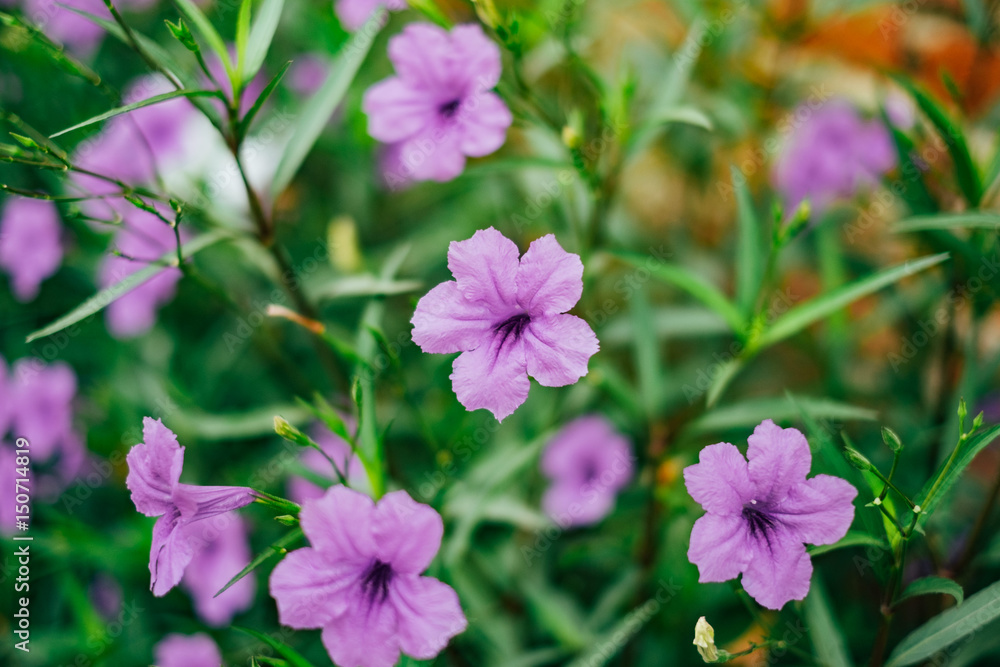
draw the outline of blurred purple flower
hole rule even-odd
[[[459,25],[450,32],[430,24],[410,24],[389,42],[389,56],[398,74],[372,86],[364,95],[363,108],[369,119],[368,128],[372,137],[385,143],[399,144],[400,162],[407,167],[408,173],[396,177],[402,179],[448,181],[458,176],[464,168],[467,156],[480,157],[494,152],[503,145],[512,115],[500,97],[491,91],[500,79],[501,69],[500,51],[478,25]]]
[[[287,79],[288,87],[297,94],[307,96],[314,94],[321,87],[330,71],[332,62],[326,57],[320,54],[307,53],[297,56],[290,68]]]
[[[553,481],[543,498],[542,505],[547,514],[563,527],[596,523],[609,514],[614,505],[617,494],[631,480],[633,473],[633,456],[630,442],[616,431],[607,419],[597,414],[579,418],[566,425],[548,444],[541,458],[541,470]]]
[[[351,487],[364,492],[370,491],[370,487],[365,469],[360,459],[352,454],[350,444],[321,425],[317,425],[311,432],[312,438],[336,464],[341,473],[345,475]],[[339,481],[328,459],[313,448],[306,448],[298,459],[312,473],[329,480],[325,488],[304,477],[296,475],[288,479],[288,498],[301,505],[307,500],[317,499],[323,496],[327,487]]]
[[[552,234],[534,240],[520,261],[517,246],[492,227],[475,233],[471,239],[450,244],[447,263],[456,280],[441,283],[420,299],[412,319],[414,340],[425,353],[462,353],[454,362],[451,378],[457,398],[469,410],[488,409],[501,421],[525,401],[530,387],[529,374],[545,387],[572,385],[587,373],[588,359],[600,349],[595,334],[584,320],[564,313],[576,304],[582,293],[583,266],[578,256],[564,251]]]
[[[70,366],[63,362],[46,365],[35,359],[25,358],[17,361],[12,368],[12,376],[8,382],[7,389],[11,394],[3,399],[11,406],[10,425],[13,438],[23,437],[29,440],[33,462],[37,464],[44,463],[53,458],[73,436],[73,401],[76,395],[77,385],[75,374]]]
[[[122,610],[123,596],[122,588],[115,578],[105,573],[98,573],[94,578],[89,586],[88,595],[93,606],[104,619],[109,621],[117,617]]]
[[[865,121],[852,106],[843,101],[833,101],[814,111],[806,109],[807,119],[794,131],[774,168],[773,179],[776,187],[782,193],[787,210],[796,207],[803,200],[808,198],[814,215],[825,210],[837,199],[850,197],[863,189],[875,186],[883,174],[893,168],[897,160],[891,139],[884,125],[879,120]]]
[[[151,589],[156,597],[162,596],[179,583],[186,568],[198,551],[206,546],[229,518],[222,515],[251,503],[253,499],[252,490],[245,487],[201,486],[179,483],[183,463],[184,448],[179,446],[175,435],[158,420],[147,417],[143,421],[143,442],[133,447],[127,455],[129,470],[126,482],[137,510],[146,516],[159,517],[153,529],[153,538],[150,556]]]
[[[406,9],[408,5],[406,0],[335,0],[335,10],[338,17],[345,28],[351,32],[363,26],[376,10],[382,7],[394,11],[398,11]]]
[[[82,57],[90,56],[102,41],[105,32],[103,28],[89,19],[74,12],[71,8],[78,9],[105,19],[112,19],[103,0],[23,0],[23,10],[26,17],[54,41],[64,45],[75,54]],[[157,0],[119,0],[115,3],[117,8],[141,10],[152,6]]]
[[[685,482],[690,495],[708,512],[694,524],[687,558],[699,568],[701,582],[722,582],[743,574],[742,586],[759,604],[771,609],[779,609],[790,600],[802,600],[808,592],[813,568],[803,543],[818,545],[833,544],[843,537],[853,521],[856,489],[843,479],[827,475],[805,479],[811,467],[811,453],[805,437],[795,428],[784,429],[765,419],[748,439],[749,465],[737,448],[728,442],[711,445],[701,450],[699,463],[684,469]]]
[[[215,598],[216,593],[252,560],[247,528],[243,520],[234,515],[226,515],[226,521],[213,536],[209,535],[204,547],[195,555],[185,573],[181,586],[191,595],[198,616],[207,624],[213,627],[227,626],[236,614],[246,610],[252,605],[256,590],[256,581],[253,576],[246,576],[222,594]]]
[[[334,486],[320,499],[307,501],[300,512],[301,525],[312,546],[289,553],[275,568],[270,578],[270,591],[277,603],[280,623],[297,629],[322,627],[322,640],[334,662],[345,667],[390,667],[396,664],[401,652],[422,661],[435,657],[467,624],[454,589],[436,579],[420,576],[439,549],[444,526],[439,514],[428,506],[416,503],[404,490],[387,494],[376,504],[367,496],[342,486]]]
[[[170,634],[163,638],[154,648],[154,660],[157,667],[220,667],[222,663],[222,655],[217,645],[209,635],[204,633],[200,633],[192,635]]]
[[[0,221],[0,265],[11,277],[11,288],[16,298],[22,302],[31,301],[37,296],[41,282],[56,272],[62,262],[63,250],[60,238],[62,229],[57,209],[52,201],[13,197],[5,203]]]
[[[101,265],[100,281],[103,288],[119,283],[128,276],[146,267],[151,262],[176,249],[176,240],[173,229],[157,216],[134,207],[130,204],[119,202],[115,207],[121,214],[123,222],[114,239],[114,247],[126,256],[107,255]],[[165,268],[151,279],[113,301],[106,310],[106,323],[111,334],[120,339],[135,337],[148,331],[155,323],[158,309],[173,299],[176,289],[176,284],[182,274],[177,266]],[[161,205],[157,205],[163,216],[170,220],[173,214]]]

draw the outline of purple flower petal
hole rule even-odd
[[[376,546],[371,531],[375,506],[371,498],[342,486],[334,486],[320,499],[308,502],[303,507],[300,514],[301,525],[311,544],[329,559],[351,563],[366,563],[375,552]]]
[[[396,11],[406,9],[407,5],[406,0],[336,0],[335,5],[336,14],[346,29],[350,31],[354,31],[363,26],[375,11],[381,7]]]
[[[143,434],[144,442],[132,448],[126,457],[129,468],[126,484],[130,491],[132,499],[138,511],[147,516],[158,516],[168,513],[173,507],[172,494],[178,484],[183,465],[184,448],[178,445],[176,436],[158,420],[147,417],[143,421]]]
[[[398,579],[393,582],[391,593],[398,616],[398,642],[403,652],[419,660],[430,660],[446,647],[450,639],[466,629],[467,621],[461,608],[458,597],[452,588],[435,579],[427,577]]]
[[[197,551],[182,580],[182,585],[192,597],[197,614],[207,624],[214,627],[222,627],[230,624],[236,614],[246,610],[251,606],[256,590],[256,580],[249,574],[216,598],[216,593],[249,563],[252,557],[246,527],[243,521],[235,515],[229,515],[214,537]]]
[[[495,336],[488,345],[461,354],[453,363],[453,371],[450,376],[453,388],[458,399],[467,410],[489,409],[500,422],[525,401],[530,389],[530,383],[526,374],[525,345],[519,340],[504,342],[499,336]]]
[[[354,613],[345,613],[325,625],[322,632],[323,643],[335,664],[344,666],[365,667],[393,667],[399,661],[400,653],[399,641],[397,635],[398,622],[396,608],[391,604],[378,604],[367,608],[361,607]],[[366,604],[359,600],[358,605]]]
[[[752,556],[743,576],[742,586],[763,607],[778,610],[791,600],[802,600],[808,594],[813,567],[803,544],[792,536],[782,531],[777,531],[768,540],[762,539],[752,540]]]
[[[448,267],[454,276],[465,300],[482,302],[490,307],[497,321],[503,321],[505,314],[513,314],[518,307],[516,282],[519,269],[519,253],[516,245],[493,227],[476,232],[471,239],[450,243],[448,254]]]
[[[174,507],[158,519],[154,525],[149,567],[151,575],[151,590],[155,596],[160,597],[164,595],[181,581],[185,569],[194,556],[194,550],[181,529],[182,523],[179,511]]]
[[[169,634],[154,647],[154,659],[157,667],[220,667],[223,658],[218,647],[209,635],[202,633],[188,636],[178,634]]]
[[[491,334],[494,316],[487,304],[481,301],[470,301],[463,297],[456,281],[447,281],[438,285],[419,300],[411,322],[414,326],[413,340],[426,353],[449,353],[469,351],[477,347]]]
[[[742,515],[726,515],[706,514],[696,521],[692,530],[688,552],[688,559],[699,567],[699,582],[722,582],[734,578],[746,569],[750,562],[753,554],[752,548]]]
[[[32,301],[37,295],[41,283],[56,272],[62,262],[63,248],[60,240],[62,228],[55,204],[51,201],[13,197],[5,203],[0,221],[0,265],[11,277],[11,287],[16,298],[22,302]]]
[[[415,89],[408,83],[398,78],[389,78],[374,85],[366,91],[363,101],[363,110],[369,117],[369,133],[373,138],[386,143],[400,142],[419,132],[427,125],[435,121],[436,107],[421,90]]]
[[[572,384],[588,373],[588,359],[599,351],[598,339],[586,321],[571,315],[558,314],[533,318],[524,335],[524,343],[527,372],[543,386],[556,387]]]
[[[687,489],[692,498],[710,512],[717,514],[740,514],[744,504],[751,499],[754,489],[750,479],[746,460],[734,445],[727,443],[719,443],[702,448],[699,458],[699,463],[685,468],[684,477]]]
[[[818,475],[792,488],[786,499],[775,508],[774,513],[784,525],[793,530],[797,539],[805,543],[817,545],[833,544],[845,535],[854,518],[854,507],[852,502],[857,495],[856,488],[843,479],[827,475]]]
[[[429,506],[415,502],[405,491],[396,491],[387,494],[378,502],[371,528],[376,545],[377,559],[390,565],[396,573],[420,574],[428,567],[439,549],[443,532],[443,523],[439,514]]]
[[[270,593],[277,603],[280,623],[297,629],[320,628],[332,622],[336,617],[345,613],[352,602],[349,593],[363,573],[365,567],[356,563],[332,561],[328,555],[313,548],[303,548],[290,553],[275,567],[270,580]]]
[[[528,250],[521,259],[516,279],[518,303],[533,317],[564,313],[572,308],[579,300],[582,295],[582,279],[584,267],[578,255],[569,253],[564,250],[553,235],[549,234],[533,241]]]
[[[808,443],[801,432],[793,428],[783,429],[770,420],[763,420],[748,439],[749,446],[747,456],[749,460],[749,473],[755,487],[754,500],[780,503],[795,485],[803,483],[811,467],[811,454]]]

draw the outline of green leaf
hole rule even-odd
[[[262,564],[274,557],[287,551],[287,549],[305,537],[301,527],[294,529],[271,545],[268,549],[257,556],[212,597],[217,597],[223,593],[236,583]]]
[[[264,0],[256,19],[254,20],[245,49],[241,54],[238,66],[241,82],[251,81],[263,65],[266,55],[270,47],[281,17],[285,0]]]
[[[897,82],[909,91],[921,109],[935,127],[947,147],[952,159],[956,180],[969,206],[974,208],[979,206],[982,195],[982,182],[971,156],[964,136],[960,129],[956,127],[937,103],[928,95],[906,79],[895,76]]]
[[[363,27],[359,29],[338,56],[321,88],[307,102],[296,122],[295,130],[280,160],[272,182],[271,193],[273,200],[287,187],[343,98],[370,48],[381,24],[382,12],[376,12]]]
[[[866,533],[855,531],[849,531],[843,538],[834,544],[828,545],[812,546],[808,550],[809,555],[814,557],[823,554],[836,550],[853,547],[864,547],[873,546],[882,549],[886,546],[884,540],[878,538]]]
[[[712,384],[709,388],[706,397],[706,407],[713,407],[733,379],[742,369],[746,363],[746,359],[741,357],[737,357],[729,360],[722,365]]]
[[[237,18],[235,44],[236,44],[237,71],[242,73],[242,64],[244,60],[250,32],[250,27],[251,11],[253,0],[242,0],[239,9]],[[246,81],[241,74],[238,78],[241,84]]]
[[[986,211],[967,211],[959,213],[945,213],[934,215],[915,216],[903,220],[894,224],[892,230],[897,233],[927,230],[948,230],[969,228],[974,229],[1000,229],[1000,214]]]
[[[919,496],[919,503],[923,511],[920,518],[920,523],[924,524],[930,516],[961,476],[965,469],[980,452],[1000,436],[1000,425],[993,425],[967,441],[958,445],[960,449],[952,465],[948,468],[948,460],[943,463],[933,478],[926,483]]]
[[[684,268],[661,262],[652,267],[648,266],[648,256],[628,251],[611,251],[611,254],[635,266],[647,268],[652,275],[687,292],[723,317],[734,331],[741,331],[744,325],[744,321],[738,310],[719,289]]]
[[[234,79],[235,71],[225,42],[205,15],[191,0],[173,0],[179,9],[205,40],[221,61],[231,81]]]
[[[639,382],[639,394],[647,415],[651,417],[655,414],[659,406],[659,397],[664,383],[662,377],[658,342],[656,338],[649,298],[645,290],[636,290],[631,301],[630,312],[633,329],[634,357],[635,367]]]
[[[292,648],[266,634],[250,629],[233,625],[233,629],[243,632],[265,643],[284,658],[286,659],[291,667],[315,667],[309,662],[303,656]]]
[[[172,417],[179,430],[197,436],[198,440],[211,441],[241,440],[269,435],[274,432],[273,416],[279,413],[295,425],[305,425],[309,420],[309,413],[301,407],[293,404],[273,404],[238,412],[222,413],[211,413],[188,407]]]
[[[755,426],[767,417],[777,421],[786,421],[796,419],[802,410],[815,419],[821,419],[870,421],[877,419],[877,411],[824,398],[813,398],[798,396],[792,398],[785,396],[781,397],[756,398],[729,405],[720,406],[688,423],[683,432],[685,436],[690,436]]]
[[[137,102],[113,109],[51,135],[50,138],[55,138],[73,131],[138,109],[181,97],[220,97],[220,92],[212,90],[196,90],[180,89],[157,95]]]
[[[371,275],[344,276],[328,282],[310,291],[316,299],[322,300],[344,298],[386,296],[403,294],[419,290],[423,285],[422,281],[412,280],[387,280]]]
[[[731,166],[731,173],[737,201],[738,219],[738,235],[736,265],[736,304],[744,317],[749,317],[753,310],[762,279],[763,267],[762,261],[765,251],[762,247],[760,226],[745,177],[735,166]]]
[[[879,272],[821,295],[803,304],[792,308],[765,331],[757,343],[758,347],[763,348],[774,344],[797,333],[805,328],[855,301],[897,282],[906,277],[943,262],[949,257],[948,253],[940,253],[904,263]]]
[[[961,605],[964,600],[964,592],[962,586],[953,580],[937,576],[928,576],[912,582],[893,605],[897,605],[908,599],[919,596],[934,594],[944,594],[952,596],[956,601],[956,605]]]
[[[946,610],[906,636],[895,649],[887,662],[885,667],[905,667],[919,663],[960,640],[980,630],[983,626],[1000,617],[1000,582],[996,582],[972,596],[961,605]]]
[[[60,331],[98,312],[113,302],[151,279],[166,269],[176,265],[176,253],[172,251],[161,256],[160,263],[150,265],[126,277],[118,283],[106,287],[71,311],[50,324],[32,333],[27,337],[26,343]],[[218,242],[232,237],[232,232],[219,230],[204,234],[182,246],[182,255],[187,258]]]
[[[293,61],[287,61],[262,91],[244,117],[240,120],[239,124],[240,136],[245,136],[257,114],[269,98],[288,70]]]
[[[713,129],[712,122],[705,113],[693,107],[681,106],[665,111],[652,121],[659,125],[664,125],[672,123],[677,123],[686,124],[702,128],[709,131]]]
[[[804,611],[805,623],[812,641],[816,656],[824,667],[851,667],[852,663],[843,634],[837,624],[835,614],[831,609],[821,578],[817,576],[813,578],[809,593],[804,602]]]

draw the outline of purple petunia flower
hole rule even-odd
[[[211,534],[206,535],[207,540],[203,547],[194,557],[185,572],[182,585],[192,597],[197,615],[207,624],[213,627],[227,626],[235,615],[246,610],[252,605],[256,591],[256,582],[253,576],[246,576],[216,598],[215,594],[249,563],[252,558],[246,524],[237,516],[227,514],[223,523]]]
[[[389,56],[398,74],[372,86],[364,95],[363,108],[369,119],[369,133],[377,140],[391,144],[399,144],[399,160],[411,173],[404,175],[415,180],[449,181],[459,175],[464,168],[466,157],[481,157],[494,152],[503,145],[512,115],[500,97],[491,91],[500,79],[501,63],[499,48],[489,40],[478,25],[461,25],[448,32],[437,26],[422,23],[409,25],[389,42]]]
[[[157,667],[220,667],[222,663],[222,655],[215,641],[204,632],[192,635],[170,634],[163,638],[154,648],[154,660]]]
[[[596,523],[612,511],[618,491],[628,484],[633,474],[633,456],[630,444],[605,417],[593,415],[579,418],[568,424],[548,443],[541,460],[542,471],[553,481],[543,498],[542,505],[547,514],[563,527]]]
[[[807,109],[808,117],[794,132],[774,168],[773,181],[782,194],[787,208],[792,209],[808,197],[812,210],[817,214],[825,210],[837,199],[851,197],[860,190],[875,186],[883,173],[892,169],[896,162],[896,155],[889,134],[881,122],[863,120],[854,108],[844,101],[833,101],[814,111]]]
[[[36,463],[47,462],[60,452],[65,442],[72,437],[73,401],[76,395],[77,385],[75,373],[69,365],[61,361],[47,366],[35,359],[25,358],[17,361],[13,367],[8,389],[11,395],[5,398],[11,407],[10,426],[13,437],[25,437],[31,442],[32,460]]]
[[[336,464],[341,474],[345,476],[351,487],[363,492],[370,492],[370,484],[364,466],[359,457],[353,455],[349,443],[318,424],[311,432],[312,438]],[[312,448],[305,448],[298,459],[311,473],[330,481],[323,488],[310,479],[300,476],[292,476],[288,481],[288,498],[301,505],[307,500],[317,499],[323,496],[327,488],[339,480],[328,459],[318,451]],[[349,422],[348,427],[354,428]]]
[[[252,490],[246,487],[200,486],[179,483],[183,464],[184,448],[179,446],[175,435],[158,420],[147,417],[143,420],[143,442],[133,447],[126,457],[129,467],[126,483],[137,510],[146,516],[159,517],[154,527],[149,567],[151,574],[151,589],[156,596],[162,596],[180,582],[185,569],[198,551],[211,541],[229,518],[221,515],[253,502]]]
[[[470,240],[450,243],[447,263],[456,280],[441,283],[420,299],[413,317],[413,339],[425,353],[462,353],[454,362],[451,378],[458,400],[469,410],[487,408],[501,421],[526,400],[530,387],[529,374],[545,387],[570,385],[586,375],[588,359],[600,349],[595,334],[584,320],[566,313],[581,298],[583,266],[578,256],[564,251],[552,234],[536,239],[519,261],[517,245],[492,228],[476,232]]]
[[[743,573],[742,586],[759,604],[771,609],[779,609],[790,600],[803,600],[809,589],[813,566],[803,544],[825,545],[835,543],[843,537],[853,521],[856,489],[845,480],[827,474],[805,479],[811,467],[811,452],[803,434],[794,428],[783,429],[765,419],[748,439],[748,463],[736,447],[728,443],[710,445],[701,451],[699,463],[684,469],[685,482],[690,495],[708,512],[694,524],[687,558],[699,568],[701,582],[723,582]]]
[[[63,249],[60,238],[62,229],[57,209],[52,201],[14,197],[7,200],[0,218],[0,265],[11,277],[11,288],[16,298],[22,302],[31,301],[37,296],[41,282],[55,273],[62,261]]]
[[[277,603],[280,623],[295,628],[322,628],[322,639],[333,661],[342,667],[390,667],[396,664],[401,652],[420,660],[431,659],[468,625],[454,589],[435,579],[421,575],[440,547],[443,525],[440,515],[428,506],[416,503],[404,490],[388,493],[376,505],[370,497],[342,486],[334,486],[320,499],[305,502],[300,514],[301,525],[312,546],[291,552],[275,568],[270,579],[270,591]]]
[[[345,28],[351,32],[363,26],[372,15],[380,8],[385,8],[392,11],[397,11],[407,9],[407,0],[335,0],[335,7],[336,14]]]

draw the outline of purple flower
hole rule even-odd
[[[289,553],[275,568],[270,578],[270,590],[277,603],[280,623],[295,628],[322,628],[322,639],[333,661],[341,667],[390,667],[396,664],[401,652],[422,661],[433,658],[446,646],[450,638],[465,630],[467,623],[453,588],[435,579],[421,576],[440,547],[443,525],[440,515],[428,506],[416,503],[404,490],[386,494],[377,505],[367,496],[342,486],[334,486],[320,499],[305,502],[300,514],[301,525],[312,546]]]
[[[288,88],[300,95],[309,96],[318,91],[326,79],[331,69],[331,63],[327,57],[319,54],[306,53],[297,57],[290,68],[287,77]]]
[[[121,202],[117,206],[123,217],[123,223],[115,237],[114,246],[127,257],[110,255],[106,256],[100,269],[100,281],[103,287],[113,285],[177,248],[173,229],[157,216]],[[135,337],[148,331],[155,323],[158,309],[173,298],[182,271],[176,267],[166,267],[151,279],[112,302],[107,308],[106,317],[107,326],[112,335],[120,339]],[[170,220],[170,212],[164,209],[160,212]]]
[[[151,589],[156,596],[162,596],[180,582],[185,569],[199,551],[212,540],[229,518],[221,515],[253,502],[252,490],[244,487],[200,486],[179,483],[185,449],[179,446],[175,435],[158,420],[147,417],[142,421],[144,442],[133,447],[127,455],[129,470],[126,482],[137,510],[146,516],[159,517],[154,527],[149,567],[151,574]]]
[[[4,402],[9,402],[13,409],[10,418],[10,427],[13,436],[27,438],[31,445],[33,463],[43,463],[50,460],[63,449],[63,444],[74,437],[72,425],[74,400],[77,388],[76,377],[71,367],[62,361],[47,366],[36,359],[25,358],[18,361],[13,365],[11,382],[8,388],[11,394]]]
[[[105,573],[98,573],[91,582],[88,588],[88,596],[96,611],[107,621],[114,619],[122,612],[123,598],[123,592],[121,586],[115,578]]]
[[[541,460],[542,470],[553,482],[544,495],[542,504],[547,514],[561,526],[586,525],[598,522],[612,511],[618,491],[628,484],[633,474],[633,455],[629,441],[619,434],[607,419],[596,414],[579,418],[568,424],[548,443]]]
[[[748,463],[736,447],[728,443],[711,444],[700,452],[700,462],[684,469],[685,483],[690,494],[708,512],[694,524],[687,558],[699,568],[701,582],[723,582],[743,573],[742,586],[760,604],[771,609],[779,609],[790,600],[802,600],[809,591],[812,566],[803,543],[819,545],[833,544],[843,537],[853,520],[856,489],[843,479],[826,475],[805,479],[811,467],[811,453],[805,437],[795,428],[782,429],[769,420],[764,420],[749,438]]]
[[[222,663],[222,655],[217,645],[211,637],[203,632],[192,635],[170,634],[163,638],[154,648],[154,660],[157,667],[219,667]]]
[[[31,301],[37,296],[41,282],[56,272],[62,262],[63,250],[60,238],[62,229],[56,206],[52,201],[12,197],[5,204],[0,221],[0,265],[11,277],[11,288],[16,298],[22,302]]]
[[[335,0],[335,11],[341,22],[347,30],[353,31],[363,26],[376,10],[382,7],[394,11],[407,9],[407,0]]]
[[[350,444],[324,427],[318,425],[311,433],[313,439],[336,464],[340,472],[345,475],[351,487],[364,492],[370,491],[370,486],[365,469],[360,459],[352,454]],[[301,505],[307,500],[317,499],[323,496],[327,488],[339,480],[328,459],[313,448],[306,448],[298,459],[310,472],[329,481],[325,486],[321,486],[302,476],[293,476],[288,481],[288,498]]]
[[[192,597],[197,614],[207,624],[216,628],[228,625],[235,615],[248,609],[253,602],[256,590],[256,582],[253,576],[246,576],[218,597],[214,595],[249,563],[252,557],[245,523],[236,515],[224,515],[226,520],[213,535],[206,535],[207,541],[203,548],[195,555],[185,573],[182,585]]]
[[[447,262],[455,280],[439,284],[419,301],[413,319],[413,339],[425,353],[462,353],[454,362],[451,378],[458,400],[469,410],[487,408],[501,421],[526,400],[529,390],[529,374],[545,387],[570,385],[586,375],[589,358],[599,350],[597,338],[585,320],[564,313],[576,304],[582,293],[583,266],[578,256],[564,251],[552,234],[534,240],[519,262],[517,245],[492,228],[476,232],[470,240],[450,243]]]
[[[25,16],[53,40],[66,46],[77,55],[85,57],[91,55],[103,39],[104,29],[89,19],[74,12],[68,6],[111,20],[111,16],[102,0],[24,0],[23,4]],[[137,9],[145,9],[152,5],[156,0],[121,0],[115,3],[118,8],[126,7]]]
[[[864,121],[852,106],[842,101],[834,101],[814,110],[805,108],[806,120],[794,131],[774,169],[773,178],[776,187],[782,192],[787,208],[791,209],[808,197],[813,212],[820,213],[826,209],[837,199],[851,197],[860,190],[872,187],[878,183],[881,175],[894,167],[896,160],[895,152],[886,128],[878,120]]]
[[[449,32],[432,24],[410,24],[389,42],[389,56],[398,74],[374,85],[365,94],[362,107],[369,118],[369,133],[377,140],[391,144],[399,144],[400,160],[411,169],[414,180],[448,181],[459,175],[465,167],[466,156],[479,157],[492,153],[503,145],[512,116],[500,97],[490,91],[500,80],[501,62],[499,48],[486,37],[478,25],[459,25]]]

